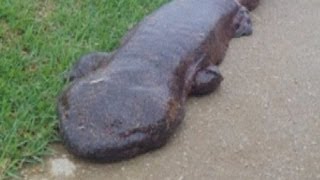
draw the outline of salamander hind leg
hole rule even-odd
[[[252,34],[252,23],[251,19],[249,15],[249,11],[243,6],[241,6],[236,15],[234,18],[233,23],[233,27],[235,31],[234,37],[248,36]]]
[[[69,73],[66,78],[67,80],[72,81],[83,77],[96,70],[102,66],[105,65],[107,65],[111,60],[112,53],[95,52],[83,56],[79,58],[79,59],[74,65]]]
[[[219,85],[223,79],[223,78],[217,66],[213,65],[211,65],[202,70],[198,71],[194,78],[194,79],[190,95],[196,96],[205,95],[210,93],[214,91]]]

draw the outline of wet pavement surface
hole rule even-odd
[[[227,55],[220,68],[224,78],[220,88],[213,94],[199,98],[192,98],[188,101],[186,117],[167,145],[160,149],[137,157],[128,161],[110,164],[96,164],[77,159],[66,152],[62,145],[52,145],[56,152],[53,156],[47,157],[42,165],[25,168],[22,173],[25,179],[39,180],[64,179],[76,180],[89,179],[131,180],[154,179],[164,180],[221,179],[320,179],[320,38],[320,0],[303,1],[299,0],[264,0],[259,8],[252,13],[252,17],[254,24],[254,34],[250,37],[235,39],[231,42]]]

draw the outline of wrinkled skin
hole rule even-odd
[[[129,158],[164,145],[170,136],[184,117],[184,107],[187,97],[191,95],[205,95],[215,90],[223,79],[217,67],[224,57],[231,38],[252,34],[251,21],[247,10],[237,2],[232,0],[227,1],[221,0],[174,0],[148,16],[133,29],[128,34],[124,39],[120,48],[112,53],[94,53],[81,57],[72,70],[69,78],[72,82],[61,94],[58,101],[58,112],[60,120],[60,131],[65,144],[71,152],[78,156],[95,160],[111,162]]]

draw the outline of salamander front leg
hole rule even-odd
[[[205,95],[210,93],[214,91],[219,85],[223,79],[223,78],[217,66],[213,65],[211,65],[206,68],[197,72],[196,77],[195,75],[190,95],[196,96]]]
[[[79,58],[79,59],[74,65],[66,78],[67,80],[72,81],[83,77],[87,75],[101,67],[106,65],[111,61],[112,53],[94,52],[96,53],[91,53],[83,56]]]

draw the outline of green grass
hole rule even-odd
[[[55,141],[60,141],[57,129],[58,121],[56,114],[56,98],[64,85],[63,76],[77,58],[86,53],[94,51],[110,51],[118,46],[120,38],[124,35],[126,31],[147,14],[169,0],[40,0],[0,0],[0,7],[0,179],[7,178],[14,178],[19,176],[19,171],[24,164],[40,162],[43,156],[49,153],[48,144]]]

